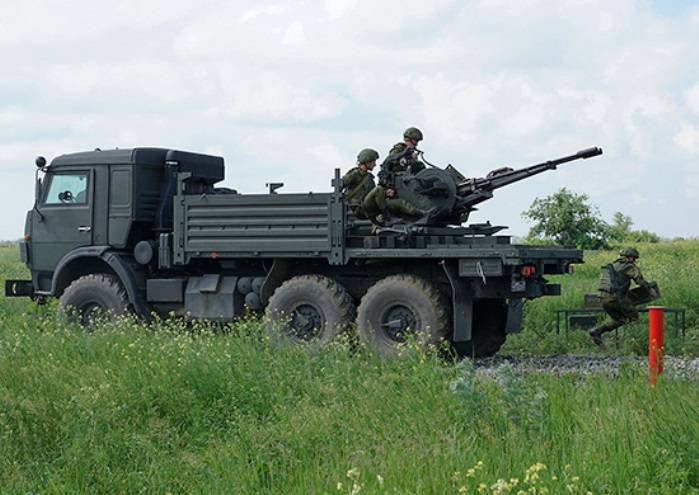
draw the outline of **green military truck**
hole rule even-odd
[[[278,338],[299,344],[322,345],[355,326],[360,338],[372,349],[391,356],[410,337],[429,345],[448,340],[463,355],[480,356],[495,354],[510,333],[520,331],[523,300],[561,293],[559,285],[547,283],[545,275],[567,273],[571,264],[582,262],[582,251],[573,248],[513,245],[508,236],[494,235],[503,228],[484,224],[461,226],[475,204],[491,197],[493,190],[565,162],[602,153],[596,148],[520,170],[500,169],[481,179],[466,179],[453,168],[431,167],[411,177],[392,177],[401,193],[423,205],[436,204],[427,219],[377,226],[354,217],[345,202],[337,169],[332,192],[277,194],[278,184],[271,184],[269,194],[244,194],[215,186],[224,179],[224,161],[221,157],[159,148],[136,148],[74,153],[56,157],[48,166],[42,156],[37,159],[35,206],[27,213],[24,238],[19,245],[21,259],[31,271],[31,280],[6,280],[6,296],[59,299],[59,308],[87,324],[99,313],[108,312],[118,315],[131,312],[144,318],[175,313],[186,318],[228,322],[248,311],[265,312],[268,328]]]

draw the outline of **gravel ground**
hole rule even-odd
[[[584,375],[599,373],[618,375],[621,365],[641,368],[646,370],[648,366],[647,357],[634,356],[622,357],[588,356],[580,355],[552,355],[554,356],[528,357],[520,357],[498,356],[476,360],[474,364],[478,374],[490,375],[501,365],[508,364],[518,371],[525,372],[542,372],[556,374],[569,374]],[[699,357],[689,358],[682,358],[666,356],[664,360],[664,370],[667,377],[699,380]]]

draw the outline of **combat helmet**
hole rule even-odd
[[[357,157],[357,163],[362,164],[377,160],[379,159],[379,154],[375,149],[365,148],[360,151]]]
[[[408,127],[404,132],[403,137],[411,139],[417,142],[423,140],[423,135],[421,131],[417,128],[415,127]]]
[[[622,256],[627,257],[639,258],[639,253],[637,249],[633,247],[629,247],[622,249],[619,254]]]

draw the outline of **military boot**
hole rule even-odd
[[[596,327],[589,331],[589,335],[593,341],[596,345],[601,347],[605,344],[604,343],[602,336],[602,327]]]

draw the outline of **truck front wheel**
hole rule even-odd
[[[358,309],[357,327],[361,340],[371,349],[383,356],[394,356],[398,354],[402,345],[413,338],[423,347],[438,345],[446,338],[450,327],[446,301],[439,291],[423,279],[409,275],[394,275],[379,281],[369,289],[363,298]]]
[[[328,277],[317,275],[303,275],[291,278],[278,287],[270,299],[266,309],[267,330],[273,341],[314,346],[324,346],[344,331],[354,318],[356,311],[352,298],[343,286]]]
[[[99,316],[119,316],[129,312],[130,306],[126,291],[117,277],[109,274],[92,274],[83,276],[73,281],[65,290],[59,299],[59,315],[64,315],[84,326],[90,326]]]

